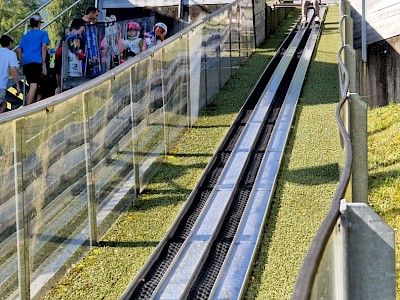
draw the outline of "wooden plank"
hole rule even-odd
[[[393,26],[393,24],[399,24],[400,20],[400,0],[387,0],[383,1],[371,0],[367,0],[366,3],[367,39],[367,45],[378,41],[387,39],[396,36],[400,34],[400,28],[397,26]],[[356,49],[361,47],[362,10],[361,1],[351,0],[352,10],[352,16],[354,23],[354,46]]]

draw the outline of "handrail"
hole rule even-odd
[[[3,34],[8,34],[17,28],[21,25],[29,20],[32,16],[36,14],[44,8],[54,0],[50,0],[44,4],[30,14],[25,18],[15,25],[5,33]],[[56,16],[50,21],[42,27],[41,26],[41,30],[45,29],[46,28],[56,21],[58,18],[62,16],[72,8],[82,1],[83,0],[77,0],[69,6]],[[13,52],[17,47],[19,46],[17,46],[13,48]]]
[[[13,31],[13,30],[17,28],[22,24],[29,20],[32,16],[36,14],[44,8],[54,0],[50,0],[38,8],[37,9],[22,20],[13,27],[3,34],[8,34]]]
[[[333,230],[340,215],[339,206],[340,208],[340,202],[346,191],[350,179],[352,160],[352,150],[350,138],[340,114],[341,109],[348,99],[348,92],[350,81],[348,71],[340,56],[346,46],[341,38],[342,45],[338,52],[338,60],[339,66],[344,75],[344,87],[341,91],[341,97],[336,109],[336,119],[341,137],[342,137],[344,144],[345,159],[344,166],[337,189],[332,200],[330,208],[311,243],[309,250],[304,260],[295,284],[294,290],[291,299],[296,300],[305,300],[310,299],[315,278],[326,246]],[[339,33],[342,37],[342,23],[345,17],[341,17],[339,25]]]
[[[60,17],[70,10],[70,9],[76,5],[83,0],[78,0],[76,1],[56,16],[49,22],[44,26],[43,27],[42,29],[45,29],[46,28],[54,22]]]
[[[32,16],[36,14],[52,2],[54,0],[50,0],[38,8],[33,12],[30,14],[25,18],[15,25],[10,29],[6,32],[3,34],[8,34],[21,25],[29,20]],[[46,28],[47,27],[51,24],[57,19],[64,14],[70,9],[83,0],[78,0],[76,1],[55,17],[54,17],[52,21],[48,22],[42,29]]]

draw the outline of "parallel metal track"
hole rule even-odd
[[[217,280],[221,280],[218,275],[231,246],[253,188],[257,180],[257,176],[282,106],[304,48],[313,30],[309,27],[296,26],[285,40],[265,70],[223,141],[202,176],[170,230],[138,275],[120,299],[208,299]],[[199,238],[196,234],[204,235],[203,227],[214,222],[208,239]],[[218,204],[218,210],[214,207],[220,198],[225,205]],[[213,211],[218,213],[218,218],[212,215]]]

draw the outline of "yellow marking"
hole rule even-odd
[[[15,96],[16,96],[17,90],[13,87],[11,87],[7,90],[14,95]],[[22,100],[23,100],[23,93],[20,93],[17,97]]]

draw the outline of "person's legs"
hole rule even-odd
[[[30,83],[29,86],[29,92],[28,92],[25,105],[29,105],[35,102],[36,101],[37,83]]]
[[[5,98],[6,94],[6,90],[4,89],[0,89],[0,113],[3,113],[6,109],[7,108],[7,104]]]
[[[60,57],[56,57],[55,60],[55,65],[54,69],[56,76],[56,80],[57,86],[55,90],[55,94],[57,94],[61,93],[61,81],[62,63],[62,58]]]
[[[29,85],[29,91],[26,97],[25,105],[29,105],[35,102],[36,102],[36,97],[38,82],[39,81],[41,76],[42,76],[42,64],[38,63],[30,63],[23,66],[23,70],[26,80]]]
[[[301,22],[306,22],[307,16],[307,14],[309,2],[308,0],[302,0],[301,13]]]
[[[317,23],[320,20],[319,15],[319,0],[313,0],[314,14],[314,19]]]
[[[6,102],[2,102],[0,105],[0,113],[6,112],[5,111],[7,106]]]

